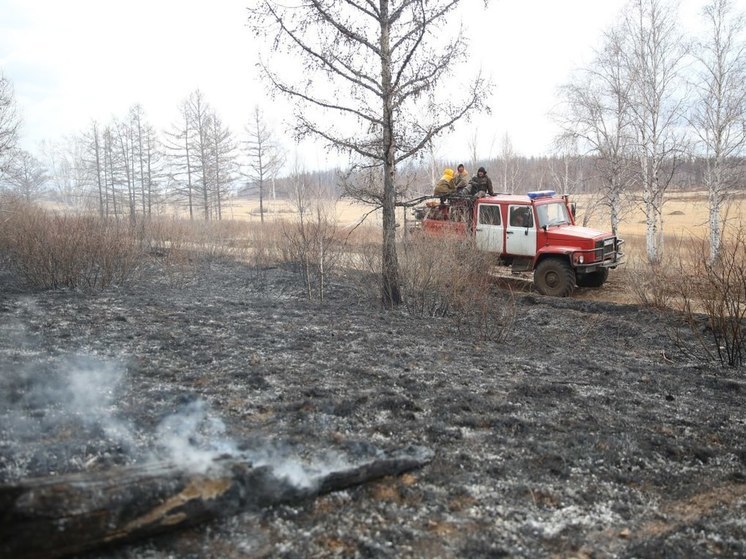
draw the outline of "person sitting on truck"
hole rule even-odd
[[[491,179],[487,175],[486,171],[484,167],[480,167],[478,170],[477,175],[471,179],[469,183],[470,187],[470,194],[475,197],[482,197],[488,194],[491,196],[495,194],[494,193]]]
[[[457,166],[457,171],[454,177],[454,185],[457,193],[463,191],[469,184],[468,173],[465,169],[465,167],[462,163]]]
[[[444,203],[446,198],[450,195],[456,192],[456,188],[454,178],[454,171],[450,168],[446,168],[444,171],[442,176],[436,183],[433,194],[435,196],[439,196],[441,203]]]

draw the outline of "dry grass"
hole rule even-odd
[[[510,329],[516,316],[513,296],[503,297],[498,301],[492,291],[492,280],[489,272],[494,263],[491,255],[477,250],[472,240],[440,239],[437,244],[422,236],[416,236],[401,246],[400,259],[402,286],[406,308],[412,315],[423,317],[449,317],[457,330],[462,331],[475,340],[488,341],[503,341]]]
[[[171,218],[153,219],[133,227],[121,222],[106,222],[90,217],[46,211],[6,198],[0,202],[0,251],[27,284],[38,288],[71,287],[99,288],[131,278],[145,258],[157,257],[173,283],[188,281],[197,261],[228,257],[249,261],[257,271],[281,264],[299,267],[308,297],[322,300],[330,278],[351,269],[368,272],[360,288],[377,300],[382,253],[379,217],[365,206],[347,201],[318,203],[325,211],[310,212],[302,222],[287,202],[267,202],[264,225],[259,223],[255,203],[237,203],[225,213],[238,219],[208,222]],[[644,219],[639,209],[628,214],[619,231],[625,240],[626,264],[614,272],[606,287],[584,296],[624,303],[636,303],[665,311],[674,310],[688,317],[693,328],[697,312],[708,316],[708,352],[729,364],[742,363],[741,350],[743,335],[737,325],[744,303],[740,294],[743,271],[742,252],[746,252],[742,223],[746,197],[734,198],[725,210],[725,259],[718,268],[706,263],[707,205],[704,192],[670,194],[665,210],[664,264],[652,268],[646,260]],[[456,327],[482,339],[501,340],[512,321],[510,304],[501,305],[499,314],[489,296],[489,257],[476,251],[469,241],[439,242],[415,238],[403,240],[399,253],[406,310],[423,317],[449,317]],[[605,216],[596,212],[588,225],[605,230]],[[583,219],[583,197],[579,197],[579,221]]]
[[[115,222],[106,222],[90,216],[79,216],[54,213],[15,200],[3,199],[4,216],[0,224],[0,252],[6,260],[8,265],[25,284],[37,289],[68,287],[90,289],[98,289],[125,282],[135,274],[141,261],[140,248],[128,226]]]

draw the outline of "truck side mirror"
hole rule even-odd
[[[570,205],[570,209],[573,219],[574,221],[576,217],[576,215],[577,206],[576,202],[572,202]]]

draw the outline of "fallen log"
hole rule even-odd
[[[93,473],[81,473],[56,477],[26,480],[14,485],[0,487],[0,556],[18,559],[59,558],[91,550],[101,546],[134,541],[157,534],[240,512],[256,510],[278,504],[301,501],[326,493],[418,468],[430,461],[433,452],[423,447],[409,447],[387,453],[383,452],[356,464],[325,471],[308,470],[303,484],[293,483],[270,466],[254,467],[244,460],[228,457],[215,460],[204,474],[191,473],[172,464],[158,463],[128,467]]]

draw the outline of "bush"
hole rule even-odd
[[[402,246],[400,259],[402,287],[406,309],[415,316],[428,317],[449,317],[457,329],[476,339],[498,341],[504,339],[513,323],[515,315],[515,303],[512,294],[500,299],[493,295],[491,269],[493,265],[493,255],[477,250],[472,239],[462,240],[445,238],[436,240],[418,235]]]
[[[687,322],[698,337],[704,350],[708,356],[727,366],[736,367],[744,365],[744,349],[746,345],[746,232],[740,227],[730,238],[722,243],[720,257],[716,262],[710,261],[707,243],[702,241],[687,262],[681,265],[681,277],[685,277],[684,270],[690,270],[685,280],[679,282],[680,308]],[[705,318],[705,325],[702,329],[702,313]]]
[[[297,221],[283,223],[284,242],[282,246],[282,251],[286,262],[297,267],[303,279],[305,293],[308,299],[323,302],[328,280],[335,272],[343,252],[344,240],[337,226],[335,217],[331,208],[319,203],[310,211],[301,215]]]
[[[744,347],[746,343],[746,233],[741,229],[735,231],[723,242],[720,257],[717,262],[709,262],[709,249],[707,241],[698,238],[686,243],[681,242],[670,250],[664,264],[653,266],[637,265],[634,269],[634,276],[629,283],[639,303],[667,314],[674,313],[683,319],[690,332],[694,334],[697,343],[693,347],[682,339],[677,330],[670,330],[669,337],[682,352],[697,357],[717,361],[723,365],[735,367],[744,365]]]
[[[88,216],[69,215],[45,211],[39,208],[21,203],[3,203],[5,217],[0,228],[0,246],[10,267],[26,285],[39,289],[45,289],[65,287],[97,289],[124,282],[136,271],[140,262],[140,253],[138,245],[128,226]]]

